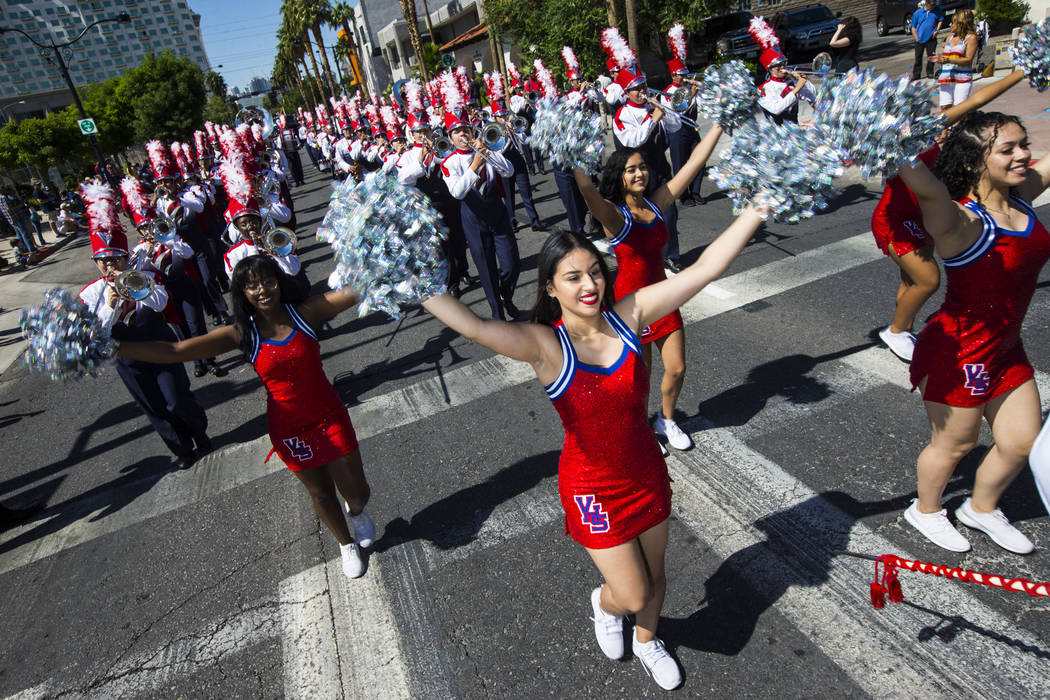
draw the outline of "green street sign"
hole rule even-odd
[[[98,133],[98,129],[93,119],[88,118],[79,120],[78,123],[82,135],[92,135]]]
[[[444,53],[441,57],[442,66],[446,68],[452,68],[455,64],[455,58],[454,54],[448,53]]]

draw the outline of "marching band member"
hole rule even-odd
[[[358,142],[354,140],[353,134],[354,126],[348,124],[342,131],[342,137],[333,144],[332,149],[334,160],[334,167],[338,176],[344,178],[352,174],[356,168],[356,159],[353,154],[354,152],[354,147]]]
[[[667,33],[673,58],[667,64],[673,82],[663,91],[669,94],[676,90],[689,90],[688,108],[680,113],[696,124],[697,114],[696,96],[698,88],[695,83],[685,86],[684,77],[688,72],[685,63],[687,52],[684,26],[676,22]],[[683,127],[668,134],[672,172],[676,173],[681,169],[699,140],[696,130],[683,122]],[[706,168],[702,168],[678,201],[684,206],[690,207],[699,204],[704,204],[705,200],[701,194],[701,185]],[[675,109],[668,96],[664,96],[659,99],[669,111]]]
[[[787,58],[779,51],[779,40],[771,27],[761,18],[752,18],[749,31],[762,49],[759,59],[760,64],[768,72],[767,78],[759,87],[759,96],[758,103],[768,117],[778,124],[788,121],[798,122],[799,98],[812,104],[815,99],[815,94],[805,77],[798,73],[789,73],[786,68]]]
[[[649,100],[645,74],[640,71],[634,53],[616,29],[610,27],[603,31],[602,44],[610,58],[617,61],[618,71],[616,81],[627,97],[627,101],[618,109],[613,120],[614,133],[624,148],[637,148],[643,153],[650,172],[650,181],[653,188],[658,188],[671,178],[671,170],[664,153],[669,145],[668,134],[681,129],[681,119],[673,110],[665,110],[661,103]],[[673,202],[661,213],[668,230],[668,242],[665,254],[665,265],[673,272],[679,272],[679,250],[677,226],[677,208]]]
[[[275,142],[276,148],[281,157],[282,163],[287,164],[287,168],[291,173],[296,185],[300,186],[304,184],[304,176],[301,158],[299,151],[302,140],[297,138],[296,132],[292,130],[285,114],[279,114],[276,119],[279,131]]]
[[[527,149],[524,138],[516,136],[508,117],[508,113],[503,104],[503,85],[502,76],[498,73],[484,75],[484,82],[487,88],[489,106],[493,120],[502,127],[507,141],[503,154],[514,168],[514,174],[504,182],[506,195],[506,204],[511,220],[512,230],[517,230],[518,225],[515,214],[515,194],[520,191],[525,210],[529,218],[529,225],[535,231],[545,230],[534,206],[531,185],[528,175],[527,162],[522,151]]]
[[[441,86],[445,103],[445,127],[457,149],[441,163],[441,171],[452,197],[460,201],[463,230],[489,304],[492,318],[505,319],[504,309],[513,318],[522,314],[512,301],[519,273],[520,259],[516,240],[510,226],[510,220],[504,201],[504,179],[512,176],[513,168],[503,155],[488,151],[481,142],[473,137],[472,128],[461,115],[463,98],[454,75],[446,71],[442,76]]]
[[[138,270],[139,279],[148,279],[152,285],[151,293],[137,301],[121,296],[115,284],[129,267],[128,240],[118,217],[115,193],[109,185],[96,182],[87,184],[80,190],[87,206],[92,254],[101,276],[80,291],[80,298],[98,317],[103,325],[111,328],[112,336],[118,340],[176,340],[162,313],[168,301],[168,294],[159,275],[150,271]],[[184,367],[178,362],[156,365],[119,358],[116,364],[117,372],[135,401],[175,457],[175,467],[187,469],[201,456],[212,450],[211,442],[206,433],[207,416],[194,397]]]
[[[507,67],[510,83],[506,90],[509,95],[507,104],[511,112],[526,120],[526,136],[531,132],[531,127],[535,119],[535,110],[532,104],[523,96],[523,82],[520,72],[513,62],[508,62]],[[542,155],[539,150],[525,143],[524,155],[530,175],[540,175],[545,174]]]
[[[571,169],[567,167],[561,167],[551,164],[556,186],[567,215],[567,224],[572,233],[584,235],[584,228],[586,221],[586,205],[574,180]],[[559,96],[551,74],[539,58],[534,63],[534,71],[540,87],[540,95],[544,98],[555,99]]]

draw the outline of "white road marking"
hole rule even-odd
[[[281,581],[278,588],[280,626],[285,696],[293,700],[336,696],[336,689],[341,689],[340,670],[340,656],[338,652],[326,563],[317,565]],[[338,560],[332,565],[338,570],[342,565]]]

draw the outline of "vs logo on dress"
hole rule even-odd
[[[290,453],[300,462],[305,462],[313,457],[312,449],[309,444],[296,437],[284,439],[283,441]]]
[[[604,533],[609,531],[610,525],[608,514],[604,512],[600,503],[596,502],[594,495],[576,495],[574,500],[581,514],[582,523],[588,526],[592,534]]]

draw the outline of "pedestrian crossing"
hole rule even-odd
[[[906,368],[885,349],[860,339],[855,346],[814,361],[804,376],[822,389],[819,400],[801,403],[773,396],[743,425],[719,426],[701,415],[681,423],[697,446],[667,458],[674,489],[673,511],[680,524],[744,579],[868,695],[1040,697],[1050,694],[1049,651],[1020,615],[1000,612],[1031,603],[1012,592],[993,605],[965,586],[915,574],[901,575],[908,603],[874,611],[868,599],[870,564],[832,555],[838,549],[915,558],[892,528],[873,528],[751,445],[775,431],[849,412],[872,392],[893,392],[911,421],[924,421],[919,397],[911,393]],[[458,693],[444,645],[443,624],[429,603],[428,580],[453,563],[472,560],[525,536],[547,537],[562,516],[553,479],[548,478],[497,505],[474,524],[474,538],[460,546],[444,549],[425,539],[398,542],[371,557],[366,577],[351,581],[343,577],[338,559],[317,564],[278,583],[271,596],[221,621],[213,621],[160,648],[127,658],[91,683],[87,694],[100,697],[149,695],[208,661],[239,654],[264,640],[280,641],[284,693],[289,697],[455,697]],[[83,518],[56,532],[21,544],[0,555],[0,572],[7,572],[180,508],[185,508],[283,469],[278,461],[262,462],[269,447],[265,438],[213,454],[191,472],[170,475],[121,511],[92,522],[102,508],[87,504]],[[494,356],[370,399],[350,410],[361,441],[476,403],[506,389],[539,390],[527,365]],[[716,289],[691,301],[682,311],[688,322],[699,322],[882,258],[866,233],[718,280]],[[63,684],[69,673],[57,673],[55,678],[10,697],[47,697],[75,689]],[[1008,557],[1013,573],[1038,578],[1039,560]],[[929,633],[947,620],[959,628],[948,644]],[[1050,407],[1050,377],[1037,374],[1044,410]],[[24,538],[31,525],[3,533],[0,544]],[[1041,551],[1050,545],[1042,527],[1033,538]],[[1046,303],[1037,295],[1033,318],[1046,316]],[[585,611],[581,609],[581,635],[589,634]],[[670,588],[698,583],[670,581]],[[702,687],[687,688],[690,694],[703,695]]]

